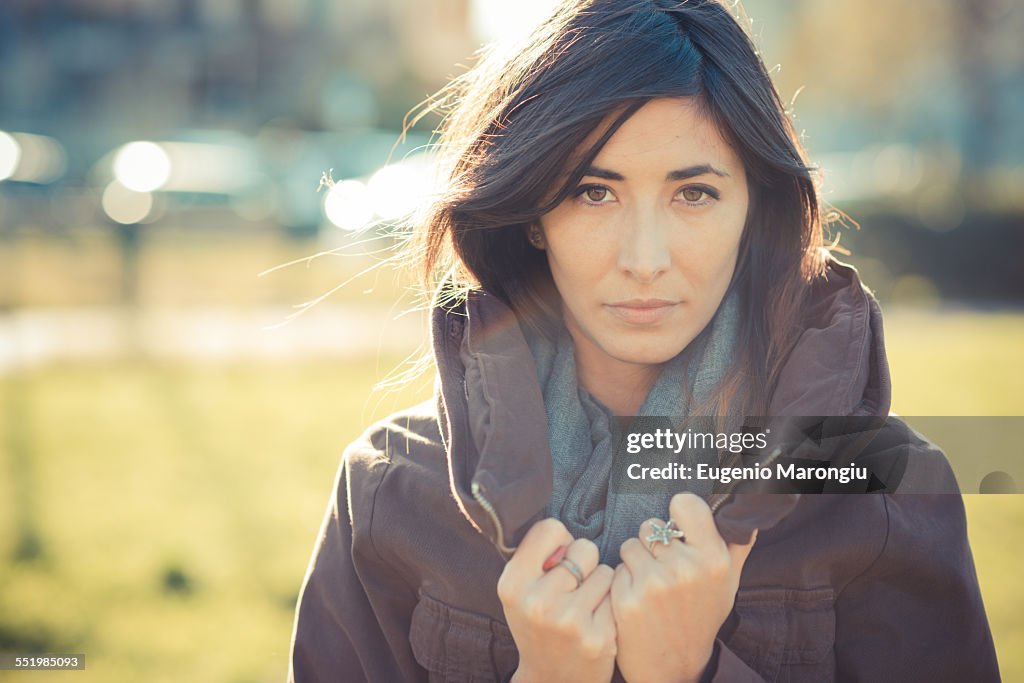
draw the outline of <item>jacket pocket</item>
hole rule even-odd
[[[725,638],[726,645],[767,681],[808,682],[822,683],[835,680],[834,648],[835,644],[835,624],[834,591],[830,588],[808,589],[757,588],[738,591],[732,617],[733,629]]]
[[[412,614],[410,633],[410,642],[416,661],[429,672],[429,681],[462,682],[471,683],[509,680],[518,665],[518,654],[511,634],[506,625],[487,616],[450,605],[421,592],[419,601]]]

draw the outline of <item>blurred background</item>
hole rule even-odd
[[[404,115],[468,65],[483,42],[514,40],[551,6],[547,0],[5,0],[0,3],[0,652],[82,652],[88,659],[80,681],[279,681],[285,677],[294,604],[343,447],[372,420],[429,394],[430,377],[393,389],[373,389],[415,354],[425,338],[419,314],[407,314],[409,277],[386,266],[395,226],[429,189],[431,116],[402,137]],[[1015,0],[746,0],[752,33],[824,179],[824,197],[853,220],[833,233],[883,303],[894,382],[894,410],[905,415],[1023,415],[1024,296],[1024,8]],[[1024,507],[1019,496],[966,496],[972,546],[1006,680],[1024,680],[1024,591],[1016,580]]]

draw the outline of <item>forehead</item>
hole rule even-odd
[[[659,98],[646,103],[624,122],[597,154],[593,165],[625,173],[625,169],[646,170],[662,173],[667,170],[699,163],[711,163],[731,173],[739,167],[740,161],[717,127],[694,98]],[[590,135],[583,145],[585,149],[595,143],[617,116],[612,114]]]

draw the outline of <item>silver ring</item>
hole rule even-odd
[[[560,560],[556,566],[561,566],[571,573],[576,580],[577,583],[576,588],[578,589],[583,582],[584,578],[583,574],[579,566],[574,561],[567,557]]]
[[[673,538],[677,538],[685,543],[685,534],[677,528],[674,521],[670,521],[663,526],[651,521],[652,533],[646,537],[649,549],[652,553],[655,542],[668,546]]]

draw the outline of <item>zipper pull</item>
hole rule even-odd
[[[483,509],[487,512],[491,519],[497,534],[497,539],[494,544],[501,554],[507,559],[515,552],[516,548],[515,546],[510,547],[505,545],[503,527],[499,518],[492,504],[486,499],[484,489],[476,480],[471,482],[471,492],[473,496]]]

